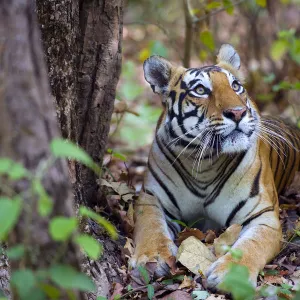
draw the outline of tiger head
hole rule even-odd
[[[259,113],[255,103],[251,100],[242,84],[243,80],[240,71],[240,56],[230,44],[224,44],[220,49],[217,59],[217,65],[186,69],[182,67],[173,66],[170,62],[159,56],[153,56],[147,59],[144,64],[144,70],[145,78],[152,88],[154,92],[162,95],[165,110],[158,125],[158,130],[164,128],[172,139],[178,138],[180,144],[191,146],[202,144],[203,148],[210,150],[214,149],[220,153],[235,153],[248,150],[255,142],[257,138],[260,119]]]

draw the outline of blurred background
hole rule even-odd
[[[122,74],[117,89],[117,99],[111,125],[108,154],[104,163],[113,171],[114,167],[117,173],[129,173],[135,182],[139,182],[146,168],[147,155],[152,141],[156,123],[161,112],[161,101],[159,96],[153,93],[150,87],[144,79],[142,66],[145,59],[154,54],[161,55],[176,64],[188,67],[195,67],[214,64],[219,47],[224,43],[231,43],[240,55],[246,80],[246,87],[251,98],[255,100],[259,107],[263,112],[285,117],[300,126],[300,0],[163,0],[128,0],[124,17]]]

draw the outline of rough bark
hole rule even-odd
[[[116,87],[119,78],[121,63],[121,52],[123,5],[123,0],[70,0],[62,1],[58,0],[50,1],[37,0],[39,20],[41,25],[44,46],[47,57],[50,81],[57,108],[58,117],[63,136],[71,139],[87,151],[95,161],[101,164],[106,147],[111,117],[114,103]],[[101,203],[94,173],[82,165],[77,164],[70,167],[77,203],[92,205]]]
[[[48,67],[48,73],[51,90],[55,100],[58,121],[62,134],[63,138],[70,138],[72,124],[71,117],[75,115],[74,108],[74,103],[76,98],[78,54],[77,38],[79,33],[79,1],[69,0],[53,0],[55,1],[36,0],[37,14],[41,30],[43,46]]]
[[[34,12],[33,1],[29,0],[1,0],[0,5],[0,82],[1,89],[0,102],[0,117],[2,124],[0,128],[0,156],[9,157],[21,163],[31,171],[35,171],[40,164],[50,157],[49,143],[53,138],[59,136],[59,131],[57,127],[55,112],[50,94],[46,69],[40,39],[40,35]],[[36,210],[36,199],[29,197],[24,197],[31,210],[31,222],[25,224],[25,211],[22,215],[9,239],[11,245],[24,243],[24,237],[28,237],[25,245],[36,248],[34,260],[31,255],[26,256],[21,262],[11,262],[11,270],[26,267],[32,269],[47,267],[60,247],[48,236],[48,227],[49,219],[40,217]],[[74,214],[72,203],[72,196],[68,178],[67,166],[65,161],[58,160],[47,172],[44,176],[43,183],[47,191],[53,199],[54,207],[52,216],[57,215],[70,216]],[[61,259],[62,262],[70,264],[79,268],[77,249],[70,244]],[[17,185],[16,190],[20,192],[28,188],[29,183],[24,180]],[[85,299],[80,294],[78,299]]]

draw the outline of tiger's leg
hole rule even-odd
[[[134,268],[140,265],[144,265],[148,262],[157,261],[156,276],[162,276],[168,274],[173,258],[177,252],[177,248],[173,241],[174,237],[169,230],[166,217],[156,197],[142,192],[135,207],[135,227],[134,232],[135,252],[129,263]]]
[[[281,227],[279,221],[277,213],[273,211],[269,211],[262,214],[244,227],[239,238],[233,246],[233,249],[240,249],[243,253],[242,259],[238,263],[247,267],[248,267],[252,284],[256,286],[258,273],[263,269],[267,262],[274,258],[279,253],[282,235]],[[228,270],[229,265],[233,260],[231,254],[227,253],[216,261],[210,268],[206,275],[207,279],[208,287],[215,288],[224,278],[224,276]]]

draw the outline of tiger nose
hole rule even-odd
[[[247,108],[245,107],[237,107],[232,109],[228,109],[224,111],[223,110],[223,115],[228,118],[236,122],[239,122],[246,114]]]

